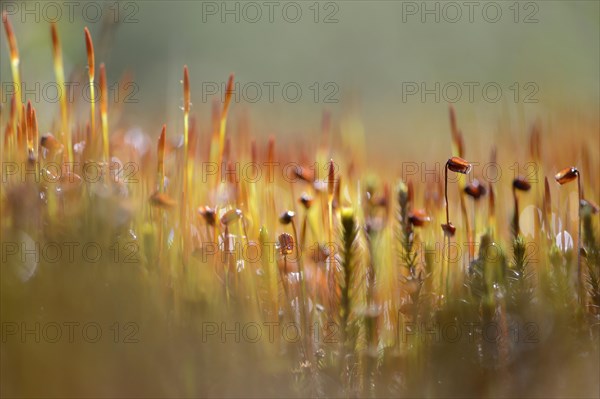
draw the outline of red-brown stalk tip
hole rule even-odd
[[[183,80],[184,100],[184,112],[188,113],[190,108],[190,93],[189,78],[189,74],[187,65],[184,65],[184,76]]]
[[[335,195],[334,194],[335,182],[335,165],[333,159],[330,159],[328,171],[328,181],[327,179],[328,187],[328,194],[331,196]]]
[[[234,79],[234,75],[235,74],[231,73],[228,79],[228,81],[226,89],[226,94],[224,106],[224,109],[227,110],[229,106],[233,91]]]
[[[27,129],[26,134],[27,132],[26,137],[29,139],[31,137],[32,127],[33,122],[32,119],[33,112],[32,111],[32,107],[31,100],[28,100],[26,107],[26,112],[25,116]]]
[[[543,204],[544,212],[548,215],[550,214],[551,210],[551,197],[549,183],[547,176],[544,179],[544,189]]]
[[[495,195],[492,183],[489,183],[489,210],[492,215],[495,213]]]
[[[19,60],[19,56],[17,44],[12,25],[5,10],[3,12],[2,17],[8,42],[9,49],[11,61],[15,62]]]
[[[163,124],[161,132],[158,141],[157,150],[159,163],[162,163],[164,160],[165,145],[166,139],[166,124]]]
[[[85,35],[86,47],[88,63],[88,73],[90,80],[94,78],[95,72],[95,57],[92,39],[89,31],[87,27],[84,28]]]
[[[53,49],[55,55],[57,54],[60,47],[60,43],[57,29],[56,25],[53,21],[51,24],[51,35],[52,39]]]

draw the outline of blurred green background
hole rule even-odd
[[[537,118],[550,125],[559,117],[598,126],[600,79],[600,5],[599,1],[473,2],[472,10],[460,2],[347,1],[247,2],[157,1],[77,2],[69,7],[63,3],[53,2],[63,14],[58,20],[67,72],[85,67],[84,25],[89,27],[96,43],[96,63],[105,62],[112,85],[129,70],[139,91],[132,97],[139,102],[126,104],[126,120],[157,136],[161,123],[169,123],[171,133],[181,131],[181,76],[184,63],[190,67],[193,109],[202,128],[210,126],[211,99],[206,94],[206,85],[223,84],[231,71],[247,92],[233,105],[231,128],[235,129],[239,115],[248,114],[253,135],[318,134],[323,110],[330,110],[337,125],[365,132],[371,152],[409,156],[432,150],[448,151],[447,99],[457,96],[448,82],[455,82],[462,86],[462,96],[455,104],[465,136],[487,149],[493,133],[520,133]],[[54,81],[48,20],[57,14],[48,2],[7,2],[2,2],[15,27],[21,53],[23,81],[44,83]],[[422,101],[420,93],[403,98],[403,87],[412,82],[432,88],[439,82],[439,102],[430,94]],[[38,104],[41,127],[49,127],[59,105]],[[502,89],[501,98],[495,103],[483,99],[482,86],[492,81]],[[283,99],[282,86],[294,82],[303,92],[296,104]],[[2,83],[11,81],[5,38],[2,34],[1,65]],[[275,82],[274,101],[270,103],[266,82]],[[474,100],[470,100],[465,82],[475,82]],[[257,84],[264,90],[256,102],[244,101],[255,97]],[[325,103],[326,94],[336,102]],[[538,102],[524,102],[527,95]]]

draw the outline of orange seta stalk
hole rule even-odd
[[[57,84],[62,94],[60,101],[61,113],[61,132],[60,137],[67,152],[68,162],[73,163],[73,156],[72,139],[68,121],[68,106],[65,85],[64,71],[61,46],[56,24],[52,22],[51,27],[51,31],[53,50],[54,67]]]
[[[14,92],[11,98],[10,108],[9,119],[5,133],[5,149],[6,155],[14,153],[15,149],[16,126],[17,122],[16,115],[17,114],[16,99]]]
[[[488,214],[491,233],[492,240],[494,239],[497,228],[496,223],[495,198],[495,194],[494,189],[491,182],[489,184],[489,197]]]
[[[187,65],[185,65],[184,68],[183,88],[184,100],[183,108],[184,114],[184,161],[183,170],[184,174],[183,185],[183,194],[186,195],[188,189],[190,184],[189,179],[188,161],[189,163],[189,122],[190,100],[190,93],[189,74]],[[181,203],[185,206],[185,201]]]
[[[26,108],[25,104],[21,104],[18,108],[21,110],[20,113],[21,116],[20,119],[18,135],[18,148],[19,158],[22,156],[27,154],[27,115]]]
[[[584,278],[582,274],[581,256],[582,250],[581,228],[582,218],[581,211],[582,207],[581,204],[584,198],[583,193],[583,189],[581,183],[581,173],[576,167],[572,166],[564,169],[560,171],[555,175],[555,179],[558,184],[563,185],[572,181],[577,180],[578,194],[578,224],[577,247],[577,283],[578,297],[580,304],[584,304],[586,292],[584,288]]]
[[[189,124],[190,98],[191,98],[190,91],[189,74],[187,65],[184,65],[183,88],[183,93],[184,129],[183,180],[182,184],[183,186],[181,198],[180,228],[182,232],[182,241],[184,257],[184,263],[187,263],[187,257],[186,253],[187,243],[187,229],[183,226],[186,222],[187,200],[189,187],[191,187],[189,165]]]
[[[275,153],[275,138],[271,136],[268,141],[267,156],[267,177],[267,193],[268,209],[276,209],[275,198],[274,186],[275,180],[275,175],[273,169],[274,165]],[[274,221],[269,217],[269,224]]]
[[[157,152],[158,161],[157,164],[157,191],[162,193],[164,185],[164,159],[165,151],[166,129],[166,124],[164,124],[158,141]]]
[[[101,122],[103,142],[103,158],[104,162],[109,163],[110,159],[109,156],[109,143],[108,120],[107,112],[108,110],[108,93],[105,66],[103,62],[99,69],[99,76],[100,98],[100,106]]]
[[[31,114],[31,127],[32,145],[31,150],[34,155],[35,159],[39,158],[38,157],[39,147],[39,134],[37,120],[37,116],[35,108],[32,107]]]
[[[95,58],[93,44],[90,33],[87,27],[84,28],[85,36],[86,46],[88,65],[88,76],[90,91],[90,128],[91,144],[92,148],[95,144],[95,90],[94,86],[95,74]]]
[[[546,239],[551,241],[554,236],[551,225],[552,216],[551,201],[551,196],[550,191],[549,182],[547,177],[545,177],[544,182],[543,208],[543,222],[544,228],[546,232]]]
[[[329,240],[328,245],[332,250],[333,246],[333,205],[335,182],[335,165],[332,159],[330,159],[328,173],[327,188],[328,186],[328,219],[329,227],[328,236]],[[331,256],[335,255],[332,252],[330,255]]]
[[[233,74],[230,74],[227,85],[225,99],[222,112],[220,117],[219,132],[219,154],[218,161],[219,165],[222,162],[224,145],[225,140],[226,126],[228,111],[231,98],[233,90],[234,76]]]
[[[6,11],[2,12],[2,18],[7,38],[9,50],[11,65],[11,69],[13,78],[13,82],[15,86],[14,94],[19,104],[22,100],[21,95],[21,82],[19,65],[20,63],[19,53],[16,38],[10,21],[8,18]],[[22,117],[21,109],[17,107],[18,116]]]
[[[27,106],[25,112],[26,125],[25,126],[26,148],[28,159],[32,160],[34,157],[34,151],[33,136],[32,129],[33,125],[32,116],[32,107],[30,99],[27,103]]]
[[[215,142],[215,136],[212,140],[210,154],[210,159],[213,164],[216,163],[218,168],[220,168],[223,161],[223,157],[225,144],[226,127],[228,111],[233,91],[234,75],[230,74],[227,85],[226,90],[224,104],[219,118],[218,139],[217,137],[218,142]],[[220,173],[216,173],[216,185],[217,187],[220,179]]]

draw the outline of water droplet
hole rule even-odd
[[[171,229],[168,238],[168,247],[171,248],[174,242],[174,238],[175,232],[174,234],[174,229]]]

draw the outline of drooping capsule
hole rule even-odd
[[[281,214],[279,218],[280,223],[286,225],[292,222],[293,217],[294,219],[295,213],[294,211],[288,210]]]
[[[230,224],[231,222],[239,220],[242,216],[242,211],[239,209],[232,209],[223,214],[223,215],[220,220],[222,224],[226,226]]]
[[[477,179],[474,179],[474,180],[465,186],[464,190],[466,194],[470,196],[476,200],[483,196],[487,193],[485,186],[480,183]]]
[[[415,227],[420,227],[424,226],[431,221],[431,218],[429,217],[424,209],[417,209],[409,213],[409,217],[408,218],[410,223]]]
[[[198,208],[198,212],[204,219],[207,224],[211,226],[214,226],[216,221],[216,213],[214,209],[208,206],[200,206],[202,207]]]
[[[176,204],[176,202],[165,193],[157,192],[156,192],[151,195],[150,200],[151,204],[160,208],[163,208],[168,209],[173,208]]]
[[[463,174],[467,174],[471,171],[472,166],[469,162],[459,157],[452,157],[447,161],[447,165],[448,169],[454,172]]]
[[[305,193],[303,193],[300,198],[299,201],[305,208],[305,209],[309,209],[312,205],[313,201],[313,199],[309,194]]]
[[[446,235],[450,237],[454,236],[454,235],[456,231],[456,227],[450,222],[446,224],[442,224],[441,226],[445,234]]]
[[[531,189],[531,185],[524,177],[518,176],[520,177],[516,177],[513,181],[513,188],[514,188],[521,191],[528,191]]]
[[[558,172],[555,176],[555,180],[561,185],[565,184],[574,180],[578,177],[579,173],[578,169],[575,167],[570,167],[562,170]]]

